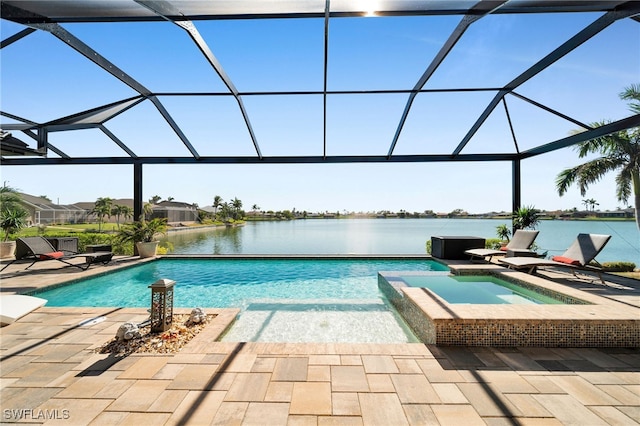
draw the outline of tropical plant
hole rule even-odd
[[[501,224],[496,227],[496,231],[501,240],[504,241],[504,240],[509,241],[509,238],[511,234],[511,230],[509,228],[506,224]]]
[[[570,186],[576,183],[583,197],[586,193],[589,185],[598,182],[605,174],[616,171],[616,194],[619,201],[626,204],[633,192],[634,200],[636,224],[640,230],[640,126],[629,130],[617,132],[579,143],[575,146],[580,159],[592,154],[599,154],[599,157],[574,167],[561,171],[556,178],[556,186],[559,196],[564,195]],[[640,83],[628,87],[619,95],[622,100],[630,100],[629,107],[632,112],[640,113]],[[598,127],[609,123],[604,121],[592,124],[593,127]]]
[[[26,226],[26,220],[28,216],[28,212],[24,209],[20,207],[14,207],[10,208],[4,208],[0,213],[0,227],[3,231],[4,236],[3,239],[4,242],[8,241],[10,236]]]
[[[90,213],[94,214],[98,217],[99,221],[99,232],[103,231],[102,230],[102,225],[105,217],[110,217],[112,213],[113,200],[108,197],[101,197],[96,200],[93,208]]]
[[[20,195],[16,189],[8,186],[5,184],[0,189],[0,227],[3,231],[3,241],[8,241],[10,235],[18,231],[26,226],[26,220],[29,214],[22,206],[20,203],[21,199]]]
[[[19,193],[17,189],[10,187],[5,184],[0,189],[0,207],[4,209],[5,208],[12,208],[20,205],[21,198]]]
[[[163,198],[157,195],[154,195],[149,201],[149,203],[154,204],[156,204]]]
[[[118,238],[122,243],[129,242],[153,242],[156,236],[165,234],[168,226],[166,218],[155,218],[148,221],[142,217],[139,221],[124,224],[118,233]]]
[[[519,208],[513,215],[513,226],[514,230],[521,229],[536,229],[538,225],[539,221],[539,215],[540,211],[533,206],[525,206]]]

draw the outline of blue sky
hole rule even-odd
[[[219,194],[225,200],[240,198],[247,210],[255,204],[264,210],[351,211],[402,210],[447,212],[459,208],[475,213],[511,210],[511,163],[416,163],[410,164],[220,165],[144,165],[144,199],[157,195],[206,206]],[[47,33],[38,31],[0,51],[0,110],[40,123],[136,95],[131,89]],[[330,21],[328,90],[404,89],[413,87],[461,17],[343,18]],[[321,19],[200,22],[194,23],[239,91],[323,90],[323,23]],[[586,123],[619,119],[632,115],[617,94],[640,78],[640,25],[628,19],[615,23],[516,90],[520,94]],[[424,88],[431,89],[502,87],[600,15],[592,14],[489,16],[473,24]],[[182,29],[168,22],[135,24],[64,24],[65,28],[153,92],[224,92],[226,88]],[[388,151],[408,95],[402,94],[328,96],[327,155],[383,155]],[[322,96],[246,96],[242,97],[263,155],[323,155]],[[394,153],[399,154],[443,154],[452,152],[496,92],[448,94],[424,93],[417,96]],[[133,198],[133,166],[3,166],[1,180],[29,194],[46,196],[62,204],[94,200],[99,197]],[[256,155],[236,102],[230,97],[164,97],[159,98],[201,155]],[[613,175],[593,186],[583,198],[576,188],[560,199],[553,183],[558,172],[581,161],[571,148],[522,161],[522,203],[544,209],[583,208],[582,199],[595,198],[602,210],[623,207],[616,199]],[[187,156],[188,151],[148,101],[104,124],[139,156]],[[520,150],[568,136],[577,126],[511,96],[506,100]],[[98,129],[49,134],[49,142],[73,156],[125,156],[124,152]],[[503,105],[499,105],[462,153],[513,152],[514,146]],[[21,30],[22,26],[2,20],[2,40]],[[18,132],[13,133],[26,142],[32,142]],[[1,116],[1,123],[14,122]]]

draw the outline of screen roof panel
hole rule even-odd
[[[602,113],[613,110],[611,132],[639,125],[640,115],[631,115],[616,95],[633,81],[638,60],[638,2],[485,1],[481,2],[397,0],[379,1],[132,1],[2,1],[2,17],[11,30],[2,32],[2,126],[33,146],[33,135],[56,131],[56,139],[71,131],[98,125],[122,142],[122,156],[98,152],[94,155],[115,163],[247,161],[326,162],[393,161],[397,155],[417,155],[401,161],[484,160],[483,153],[496,151],[506,159],[526,158],[508,145],[482,146],[480,142],[502,113],[503,98],[521,95],[546,112],[562,114],[576,122],[602,120]],[[216,122],[201,111],[206,97],[228,109],[217,117],[229,117],[215,141],[230,138],[230,146],[243,146],[240,151],[210,145],[206,136]],[[564,147],[555,136],[538,135],[526,156]],[[4,157],[5,164],[47,164],[53,161],[75,162],[75,157],[45,156],[14,161]],[[454,99],[462,92],[481,93],[487,101],[456,106]],[[135,104],[111,117],[112,105],[136,98]],[[442,101],[428,105],[430,90],[437,90]],[[423,142],[431,133],[443,136],[433,145]],[[623,54],[623,66],[614,71],[611,66]],[[527,134],[514,126],[514,134]]]

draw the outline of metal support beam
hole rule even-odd
[[[493,111],[503,97],[541,72],[572,51],[594,36],[602,31],[618,20],[640,13],[640,5],[630,3],[630,7],[620,10],[608,12],[589,25],[514,79],[510,82],[499,92],[495,96],[451,155],[459,155],[464,148]]]
[[[326,0],[325,5],[324,30],[324,61],[323,78],[323,157],[326,158],[327,152],[327,99],[328,77],[328,54],[329,32],[330,3],[330,0]]]
[[[516,212],[521,206],[521,160],[517,159],[512,161],[512,212]],[[512,229],[512,235],[514,231],[515,233],[515,229]]]
[[[158,99],[152,95],[151,91],[125,72],[83,42],[61,26],[56,23],[46,23],[44,24],[31,24],[32,27],[49,32],[63,42],[93,62],[144,97],[150,99],[159,112],[172,128],[195,158],[200,157],[183,133]]]
[[[209,47],[193,23],[189,20],[175,20],[170,16],[183,16],[183,14],[173,3],[162,0],[134,0],[139,4],[145,7],[154,13],[170,22],[172,22],[187,32],[189,36],[221,79],[236,100],[257,154],[261,159],[262,155],[259,146],[245,107],[241,97],[237,89],[229,77],[224,70],[222,66]]]
[[[3,40],[0,44],[0,49],[4,48],[15,42],[32,33],[36,31],[34,28],[27,28]]]
[[[142,163],[138,162],[133,164],[133,168],[134,174],[133,179],[134,185],[133,192],[134,206],[133,204],[134,214],[134,220],[138,220],[142,214],[143,210],[143,202],[142,198],[143,190],[143,176]]]
[[[520,155],[521,159],[527,158],[564,148],[586,141],[590,140],[620,131],[624,131],[636,127],[640,127],[640,113],[630,117],[587,130],[556,141],[552,142],[524,151]]]
[[[470,25],[501,6],[507,1],[502,1],[482,1],[473,7],[469,12],[474,12],[464,16],[430,64],[414,87],[406,104],[388,153],[388,158],[392,155],[412,105],[416,96],[463,35]]]
[[[138,163],[147,164],[263,164],[330,164],[353,163],[418,163],[441,162],[476,162],[499,161],[512,161],[518,158],[517,154],[505,153],[495,154],[471,154],[452,157],[447,154],[423,155],[395,155],[388,159],[386,155],[358,156],[270,156],[261,158],[244,156],[236,157],[202,157],[198,159],[191,157],[140,157],[136,159],[129,157],[80,157],[71,159],[55,158],[27,158],[17,157],[7,158],[3,160],[2,166],[29,165],[52,165],[56,164],[65,165],[88,165],[92,164],[113,165],[134,164]]]

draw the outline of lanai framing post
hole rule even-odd
[[[134,200],[133,204],[134,216],[134,220],[139,220],[141,215],[143,211],[143,202],[142,198],[143,188],[143,182],[142,163],[137,163],[137,161],[134,165],[134,174],[133,178],[134,182],[133,195]]]
[[[521,159],[516,159],[512,161],[512,212],[516,212],[520,208],[521,204]],[[512,226],[512,235],[515,231]]]

